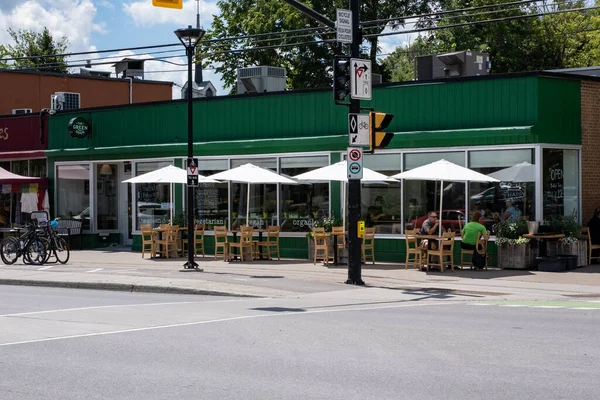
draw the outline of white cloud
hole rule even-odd
[[[12,40],[6,31],[9,27],[15,30],[24,29],[40,32],[46,26],[56,41],[66,35],[70,43],[69,50],[73,52],[91,50],[90,38],[91,32],[104,32],[105,28],[102,24],[97,24],[93,21],[96,14],[96,8],[91,0],[39,0],[35,1],[31,0],[20,3],[15,9],[0,14],[0,43],[11,44]]]
[[[197,12],[195,0],[186,0],[183,5],[183,9],[174,9],[158,7],[153,6],[151,0],[135,1],[130,4],[123,4],[124,11],[133,19],[135,25],[147,27],[152,25],[169,23],[179,26],[195,25],[195,17]],[[211,24],[212,16],[220,11],[215,2],[208,2],[201,0],[200,5],[201,26],[205,28]]]

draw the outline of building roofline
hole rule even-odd
[[[127,82],[130,80],[127,78],[119,78],[96,76],[91,75],[71,74],[60,73],[50,72],[30,71],[5,69],[0,68],[0,74],[5,73],[21,74],[32,75],[38,75],[59,77],[68,78],[104,80],[104,81],[108,80],[122,82]],[[173,85],[173,82],[160,81],[148,80],[137,79],[136,82],[152,84]]]

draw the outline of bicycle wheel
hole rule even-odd
[[[0,244],[0,256],[4,264],[10,265],[15,263],[19,257],[20,253],[20,243],[18,239],[14,237],[10,237],[3,240]]]
[[[48,259],[47,254],[48,256],[49,240],[43,237],[37,237],[28,243],[25,249],[24,256],[29,264],[41,265]]]
[[[70,256],[70,252],[67,243],[65,239],[61,237],[54,238],[54,254],[58,262],[65,265],[68,261]]]

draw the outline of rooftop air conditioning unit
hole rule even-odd
[[[13,109],[12,112],[13,115],[26,114],[32,113],[32,109],[28,108],[23,108],[19,109]]]
[[[240,68],[237,71],[237,94],[256,93],[284,91],[286,88],[286,72],[285,68],[266,66],[258,66],[254,67]]]
[[[62,92],[57,92],[51,95],[51,109],[56,110],[69,110],[76,109],[80,108],[80,93]]]

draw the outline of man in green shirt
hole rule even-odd
[[[478,238],[480,233],[487,241],[489,238],[489,234],[487,234],[487,229],[479,221],[481,217],[481,213],[477,211],[472,214],[472,221],[468,223],[463,227],[462,232],[462,237],[461,248],[465,250],[475,250]]]

